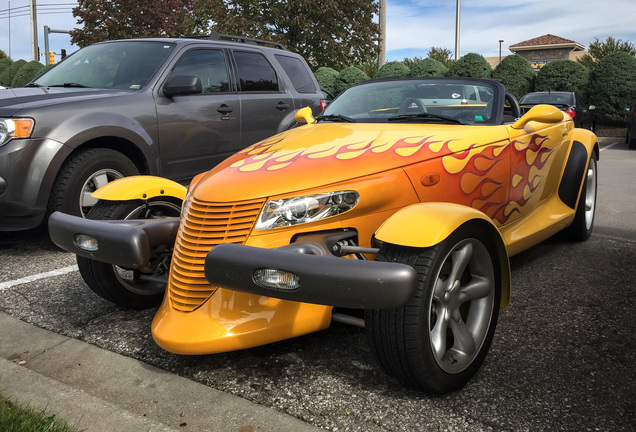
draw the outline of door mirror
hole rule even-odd
[[[164,96],[171,98],[178,95],[189,95],[202,93],[202,85],[201,80],[198,76],[190,75],[175,75],[169,79],[163,88],[163,92]]]
[[[512,128],[517,129],[523,129],[528,122],[534,121],[542,123],[558,123],[563,121],[564,113],[554,106],[541,104],[533,107],[524,115],[512,125]]]

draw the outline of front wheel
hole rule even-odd
[[[498,256],[491,240],[476,227],[463,226],[438,245],[428,248],[413,248],[387,244],[382,245],[376,260],[404,263],[413,266],[418,273],[419,281],[415,297],[402,308],[367,311],[365,321],[369,342],[379,361],[386,371],[406,384],[433,393],[447,393],[461,388],[472,378],[481,365],[489,349],[497,322],[501,293]]]
[[[597,163],[595,155],[593,153],[589,161],[581,193],[573,222],[564,232],[569,239],[577,241],[585,241],[591,236],[595,216],[597,193]]]
[[[142,309],[157,306],[161,303],[165,290],[173,245],[164,245],[152,251],[150,263],[144,269],[126,269],[110,264],[78,256],[77,261],[80,273],[91,290],[101,297],[118,305],[134,309]],[[140,200],[130,201],[98,201],[87,214],[87,219],[112,220],[143,219],[154,219],[166,217],[178,217],[180,213],[181,203],[178,199],[163,198],[146,202]]]

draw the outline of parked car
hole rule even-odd
[[[490,347],[500,311],[509,305],[511,293],[509,257],[563,230],[571,238],[584,241],[591,235],[596,207],[598,140],[592,132],[575,128],[570,116],[551,105],[538,105],[521,116],[518,102],[498,81],[472,78],[378,79],[351,87],[335,99],[320,116],[314,118],[307,107],[297,111],[295,119],[306,124],[251,145],[209,171],[196,176],[187,190],[168,180],[150,177],[131,177],[112,182],[94,193],[100,200],[85,219],[56,212],[49,219],[50,236],[57,245],[77,254],[81,275],[95,293],[121,306],[139,308],[161,305],[152,323],[153,338],[163,349],[180,354],[210,354],[253,347],[325,329],[334,320],[365,326],[371,348],[386,371],[406,384],[438,394],[461,388],[477,372]],[[478,104],[423,105],[420,94],[431,85],[444,89],[468,85],[491,97]],[[159,219],[146,214],[154,200],[167,196],[184,201],[181,214]],[[508,124],[503,113],[507,106],[519,120]]]
[[[636,149],[636,107],[631,106],[626,108],[629,113],[629,118],[627,124],[626,142],[628,145],[629,149]]]
[[[242,148],[294,125],[293,115],[296,109],[309,106],[317,116],[325,106],[319,86],[303,58],[280,45],[256,40],[216,34],[215,40],[195,39],[137,39],[103,42],[81,49],[23,88],[0,90],[0,231],[28,229],[38,226],[47,215],[57,210],[76,215],[85,215],[95,201],[90,197],[91,193],[108,182],[126,176],[142,174],[157,175],[187,184],[194,175],[209,168]]]
[[[544,92],[534,92],[524,95],[519,101],[523,113],[537,104],[550,104],[556,106],[564,111],[572,117],[577,128],[585,128],[594,132],[597,129],[593,115],[594,106],[588,104],[580,94],[574,92],[556,91],[548,91]]]

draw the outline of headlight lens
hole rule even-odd
[[[260,215],[255,227],[256,230],[262,230],[288,226],[299,224],[312,222],[343,213],[350,210],[356,206],[359,201],[359,195],[356,191],[342,191],[274,200],[267,202]]]
[[[182,219],[184,215],[187,203],[189,202],[190,196],[190,191],[188,188],[188,190],[185,197],[183,202],[182,205],[180,213],[180,219]]]
[[[0,147],[13,138],[28,138],[31,134],[33,129],[34,123],[33,119],[0,119]]]

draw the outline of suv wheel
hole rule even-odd
[[[138,175],[139,171],[133,162],[123,154],[115,150],[102,148],[95,148],[81,151],[74,155],[64,163],[54,183],[49,200],[47,211],[47,216],[56,211],[74,215],[84,217],[97,200],[90,196],[93,192],[113,180],[127,176]]]

